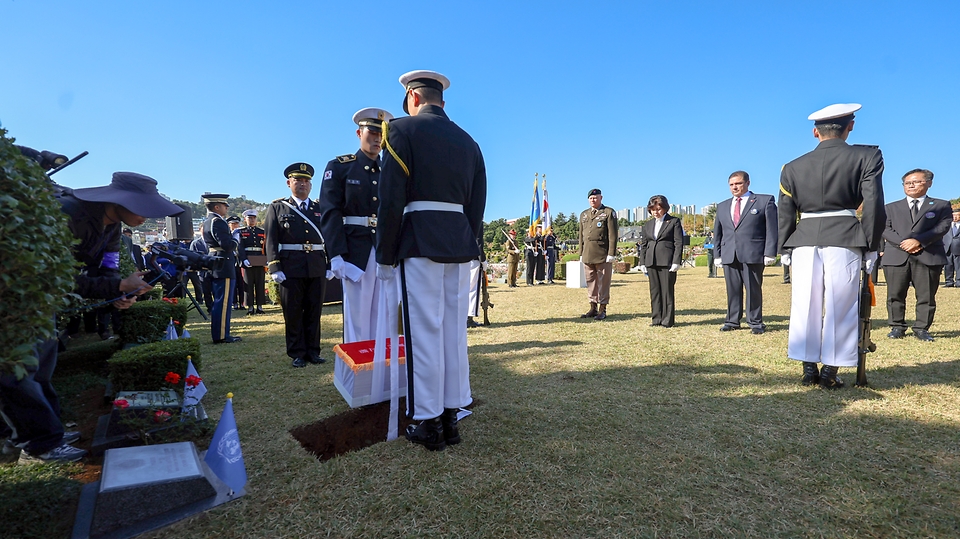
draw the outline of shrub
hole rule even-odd
[[[695,258],[695,266],[699,267],[708,265],[708,259],[706,254],[700,254],[702,255],[697,255]]]
[[[147,300],[149,301],[139,301],[121,313],[121,326],[118,332],[119,339],[124,343],[136,343],[140,344],[158,341],[163,338],[171,318],[175,321],[178,335],[182,335],[182,329],[187,317],[187,304],[183,303],[174,304],[163,301]]]
[[[555,267],[555,279],[562,280],[566,280],[565,271],[566,266],[565,263],[557,263]]]
[[[639,257],[635,255],[627,255],[623,257],[623,262],[628,263],[630,268],[636,267],[639,263]]]
[[[625,262],[615,262],[615,272],[623,274],[628,273],[631,267],[629,263]]]
[[[0,128],[0,214],[3,218],[0,222],[0,304],[4,306],[0,315],[0,372],[12,372],[19,378],[26,374],[25,366],[37,364],[32,352],[35,342],[54,336],[54,312],[66,306],[64,298],[73,290],[76,271],[70,247],[76,242],[68,227],[68,220],[53,195],[52,184],[36,163],[22,156],[20,151],[6,135],[6,130]]]
[[[561,260],[561,262],[565,264],[566,262],[573,261],[578,261],[580,257],[579,253],[573,252],[575,253],[570,253],[563,256]]]
[[[194,366],[199,370],[202,366],[200,354],[200,343],[195,337],[186,339],[168,340],[150,343],[117,352],[108,361],[111,381],[115,390],[138,391],[153,391],[165,389],[164,380],[167,372],[186,373],[187,357],[191,356]]]
[[[269,300],[274,304],[279,305],[280,303],[279,284],[274,281],[268,276],[267,279],[267,292]]]
[[[82,345],[70,343],[66,351],[59,354],[57,360],[57,373],[62,373],[69,371],[103,372],[99,370],[105,366],[109,358],[120,349],[121,342],[117,339],[102,341],[97,341]]]

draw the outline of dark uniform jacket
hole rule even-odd
[[[81,266],[80,273],[76,278],[75,293],[85,298],[106,299],[117,298],[120,294],[119,288],[122,277],[117,269],[119,260],[120,241],[122,222],[104,226],[103,219],[104,212],[102,203],[95,203],[80,201],[67,192],[58,197],[62,210],[69,218],[69,228],[79,243],[73,246],[72,253]],[[113,263],[104,264],[105,258],[109,259],[117,256]]]
[[[778,207],[779,225],[779,253],[786,253],[789,249],[801,246],[832,246],[850,248],[863,248],[869,251],[878,251],[885,222],[882,182],[883,160],[881,152],[877,146],[849,145],[840,138],[820,141],[816,149],[785,165],[781,173]],[[799,219],[801,213],[810,213],[841,210],[855,210],[863,203],[861,220],[853,216],[822,217]]]
[[[585,264],[600,264],[606,262],[606,256],[616,256],[616,244],[618,237],[618,223],[616,215],[611,208],[602,205],[597,209],[589,208],[580,214],[579,223],[579,237],[580,253]]]
[[[202,227],[202,238],[210,251],[211,255],[223,258],[224,262],[220,270],[211,271],[211,275],[215,279],[236,278],[236,265],[237,261],[236,254],[238,243],[234,238],[227,222],[220,215],[210,211]]]
[[[379,205],[379,193],[380,163],[366,156],[361,150],[355,154],[340,156],[328,163],[323,176],[318,202],[321,213],[321,229],[326,243],[327,255],[330,259],[341,255],[345,261],[365,270],[376,236],[376,227],[343,224],[343,217],[350,216],[376,218]]]
[[[479,257],[482,232],[482,221],[486,198],[486,177],[484,160],[478,145],[466,132],[449,119],[440,105],[426,105],[414,116],[397,119],[388,124],[387,141],[397,157],[388,150],[385,154],[380,183],[380,202],[377,229],[377,261],[381,264],[394,265],[402,258],[425,257],[439,263],[464,263]],[[417,211],[403,214],[404,206],[415,201],[436,201],[463,205],[463,213],[444,211]]]
[[[918,207],[917,221],[912,221],[908,202],[905,198],[886,205],[886,226],[883,232],[885,242],[884,255],[881,260],[883,266],[901,266],[913,255],[920,263],[929,266],[943,266],[947,261],[942,237],[950,231],[952,219],[952,210],[950,204],[946,201],[926,196],[923,205]],[[900,248],[899,244],[906,239],[915,239],[921,243],[922,249],[919,253],[912,255]]]
[[[532,237],[530,236],[525,237],[524,240],[525,248],[529,253],[537,255],[543,254],[544,249],[543,246],[543,235],[537,235]]]
[[[259,227],[251,227],[247,226],[238,230],[239,236],[239,244],[237,252],[238,259],[241,264],[251,255],[264,255],[265,230]]]
[[[656,219],[652,218],[643,225],[639,252],[640,264],[649,267],[668,267],[674,264],[680,264],[682,256],[683,244],[683,232],[680,219],[666,213],[663,220],[659,234],[655,234]]]
[[[286,278],[310,278],[325,277],[327,260],[323,249],[323,239],[315,229],[283,201],[297,207],[297,201],[292,197],[274,200],[268,209],[265,219],[266,251],[268,263],[268,269],[271,274],[283,271]],[[308,201],[308,210],[302,213],[319,229],[321,222],[321,213],[317,202]],[[312,250],[280,250],[280,244],[291,244],[310,245]]]
[[[763,257],[775,258],[777,253],[778,215],[773,196],[749,193],[749,198],[743,203],[740,219],[737,225],[733,224],[731,209],[735,198],[730,198],[720,203],[716,209],[714,234],[715,241],[714,256],[720,258],[723,264],[731,264],[736,260],[746,264],[763,264]]]

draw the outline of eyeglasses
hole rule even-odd
[[[928,182],[925,180],[921,180],[919,181],[905,181],[904,180],[903,185],[909,187],[921,185],[925,184]]]

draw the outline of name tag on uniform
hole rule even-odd
[[[360,185],[360,180],[352,179],[347,179],[346,182],[347,184],[356,185]]]

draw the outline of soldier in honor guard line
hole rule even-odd
[[[243,283],[242,267],[238,256],[236,260],[235,269],[235,285],[234,294],[232,298],[233,309],[239,310],[244,308],[244,287],[239,283]],[[241,227],[241,217],[232,215],[225,220],[230,228],[231,233],[235,241],[240,242],[239,231]]]
[[[420,425],[409,425],[405,434],[408,439],[433,451],[461,441],[457,421],[457,410],[472,403],[469,376],[465,319],[468,311],[469,262],[479,257],[487,186],[484,161],[479,147],[469,134],[450,120],[444,111],[443,91],[451,85],[447,77],[432,71],[412,71],[400,77],[405,93],[402,109],[411,116],[384,123],[385,155],[381,174],[377,253],[378,279],[391,280],[398,263],[401,286],[408,380],[407,411]]]
[[[212,255],[223,258],[224,262],[222,268],[211,272],[214,303],[211,314],[211,336],[214,344],[231,343],[241,341],[240,337],[230,335],[231,304],[236,284],[236,250],[238,245],[225,219],[229,205],[227,201],[228,195],[207,193],[202,196],[208,211],[207,218],[203,225],[202,237]]]
[[[542,225],[536,225],[534,235],[528,234],[524,240],[526,264],[525,270],[527,287],[536,284],[542,284],[544,260],[543,255],[543,246]]]
[[[787,354],[788,358],[803,362],[802,384],[819,384],[825,388],[841,388],[844,384],[837,374],[839,367],[855,367],[858,361],[858,328],[861,263],[870,274],[877,259],[877,253],[886,221],[882,186],[883,154],[877,146],[848,145],[846,141],[854,126],[854,113],[862,107],[858,104],[834,104],[811,114],[808,119],[814,121],[813,136],[820,141],[814,150],[784,165],[781,174],[778,205],[779,250],[783,264],[792,266],[792,297]],[[862,202],[862,216],[858,220],[856,211]],[[818,372],[818,362],[824,365]]]
[[[238,230],[239,237],[238,258],[242,268],[245,293],[245,300],[249,315],[258,314],[264,314],[262,307],[265,302],[265,261],[264,248],[265,230],[257,226],[257,210],[249,209],[242,213],[247,226]]]
[[[347,343],[370,340],[375,337],[378,302],[382,285],[376,277],[375,247],[381,161],[382,123],[394,119],[392,114],[380,108],[365,108],[353,114],[353,122],[358,126],[356,132],[361,147],[357,153],[338,156],[326,165],[317,203],[322,214],[320,223],[332,272],[343,283],[343,342]]]
[[[328,264],[321,232],[321,213],[319,205],[309,199],[314,168],[306,163],[294,163],[283,171],[292,196],[274,200],[269,207],[265,219],[266,250],[269,270],[272,279],[279,284],[279,291],[285,324],[286,350],[294,368],[304,368],[308,362],[317,364],[326,362],[320,355],[320,319],[325,290]]]
[[[618,234],[618,222],[614,210],[602,204],[602,194],[600,189],[593,189],[588,192],[589,208],[580,214],[579,227],[580,260],[583,264],[586,278],[590,308],[588,312],[583,314],[579,318],[592,318],[602,322],[606,317],[606,307],[609,301],[611,280],[616,253]]]
[[[507,239],[504,243],[504,249],[506,253],[507,269],[507,281],[509,288],[517,287],[517,273],[521,251],[516,242],[516,238],[517,234],[515,230],[510,230]]]

